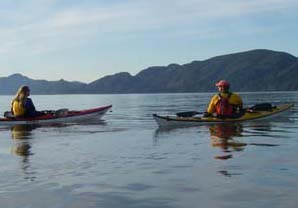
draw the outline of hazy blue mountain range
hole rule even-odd
[[[10,76],[0,78],[0,94],[14,94],[20,85],[29,85],[33,94],[62,94],[85,93],[155,93],[178,92],[208,92],[217,90],[213,84],[220,79],[226,79],[231,82],[233,91],[294,91],[298,90],[298,58],[287,53],[261,49],[250,51],[219,56],[202,61],[194,61],[185,65],[172,64],[165,66],[150,67],[141,71],[137,75],[133,76],[126,72],[119,73],[101,78],[90,83],[74,82],[70,82],[63,80],[56,81],[36,80],[31,79],[20,74],[14,74]]]
[[[79,82],[70,82],[63,80],[55,81],[37,80],[31,79],[27,77],[20,74],[13,74],[13,75],[6,77],[1,77],[0,80],[0,94],[15,94],[18,88],[23,85],[27,85],[31,88],[32,94],[66,94],[79,93],[83,93],[82,88],[86,88],[87,84]]]

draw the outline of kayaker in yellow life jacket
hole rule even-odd
[[[14,116],[19,117],[34,117],[39,115],[43,113],[42,112],[36,111],[35,107],[32,101],[28,96],[30,96],[30,90],[28,86],[23,86],[19,88],[14,98],[11,103],[11,111]]]
[[[205,116],[212,116],[212,114],[216,113],[216,116],[220,118],[232,118],[237,117],[241,114],[243,105],[242,99],[238,94],[230,92],[230,83],[225,80],[222,80],[215,84],[218,87],[219,93],[213,96],[211,100],[207,109],[207,114],[206,112]]]

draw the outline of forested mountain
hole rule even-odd
[[[221,79],[226,79],[231,82],[233,90],[238,91],[279,91],[283,90],[288,91],[298,90],[298,84],[297,80],[298,74],[298,58],[286,53],[267,50],[253,50],[251,51],[232,54],[215,57],[204,61],[194,61],[191,63],[183,65],[171,64],[168,66],[152,67],[148,68],[133,76],[127,73],[120,73],[97,80],[87,86],[89,92],[98,93],[107,92],[130,93],[134,92],[141,93],[176,92],[207,92],[216,90],[214,86],[215,82]]]
[[[150,67],[141,71],[137,75],[133,76],[126,72],[119,73],[112,75],[106,76],[88,84],[79,82],[68,82],[64,80],[55,81],[37,80],[30,79],[19,74],[15,74],[8,77],[0,78],[0,94],[14,94],[17,88],[21,85],[29,85],[33,93],[38,94],[60,94],[83,93],[155,93],[178,92],[206,92],[215,91],[214,83],[221,79],[226,79],[231,82],[233,91],[291,91],[298,90],[298,58],[286,53],[260,49],[250,51],[219,56],[202,61],[194,61],[185,65],[172,64],[165,66]]]

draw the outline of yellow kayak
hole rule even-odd
[[[206,124],[222,123],[241,122],[256,120],[261,120],[271,118],[276,116],[280,116],[281,113],[287,112],[295,105],[291,103],[288,104],[283,104],[276,106],[272,107],[272,109],[268,110],[254,110],[246,109],[245,113],[240,117],[238,118],[230,118],[222,119],[215,117],[189,117],[167,116],[162,116],[155,114],[152,115],[159,126],[192,126]]]

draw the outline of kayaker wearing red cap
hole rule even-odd
[[[234,118],[240,116],[241,114],[242,109],[243,105],[242,99],[238,94],[230,92],[230,84],[227,80],[222,80],[215,84],[218,87],[219,93],[213,96],[210,102],[206,113],[205,116],[212,116],[215,112],[217,117],[222,118]]]

